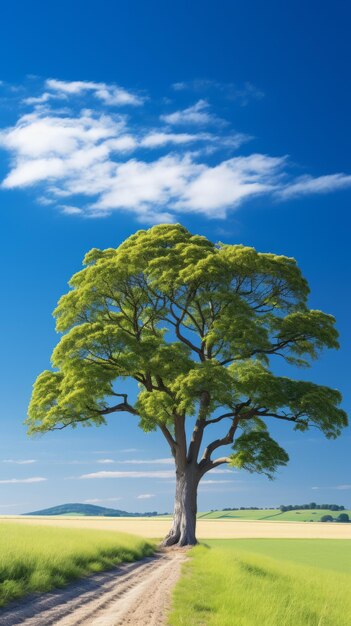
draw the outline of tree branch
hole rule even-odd
[[[204,473],[211,469],[211,454],[218,448],[225,445],[229,445],[233,443],[235,433],[237,429],[239,422],[239,414],[232,421],[232,423],[226,435],[223,437],[215,440],[208,445],[205,450],[199,465],[200,468]]]
[[[228,412],[230,413],[226,413],[216,418],[214,418],[205,422],[205,427],[212,424],[217,423],[226,418],[232,418],[236,415],[235,414],[234,412]]]
[[[211,461],[211,463],[209,469],[213,469],[213,468],[223,464],[226,464],[230,462],[230,457],[221,457]],[[208,471],[207,469],[206,471]]]
[[[219,364],[223,366],[228,364],[234,361],[245,359],[249,359],[258,354],[273,355],[277,355],[281,356],[285,359],[285,355],[279,352],[279,350],[283,349],[299,341],[304,341],[310,339],[309,335],[298,335],[272,345],[267,350],[261,349],[256,349],[252,351],[245,355],[240,355],[236,357],[233,356],[222,361]]]
[[[130,413],[134,415],[138,415],[138,413],[136,409],[127,402],[127,394],[116,394],[114,395],[122,396],[125,398],[124,402],[118,404],[111,407],[105,407],[107,408],[101,410],[95,411],[94,412],[99,414],[100,415],[105,415],[110,414],[116,412],[120,412],[125,411]]]
[[[171,451],[174,458],[176,456],[176,452],[177,444],[167,427],[162,423],[158,424],[158,425],[160,429],[167,441],[171,449]]]

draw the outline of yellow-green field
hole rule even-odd
[[[351,524],[333,523],[305,523],[284,521],[284,523],[270,520],[265,520],[225,518],[221,519],[200,518],[197,523],[197,535],[199,540],[212,539],[257,538],[295,538],[351,539]],[[152,517],[140,518],[76,517],[70,516],[26,517],[18,516],[10,519],[23,526],[38,525],[45,527],[54,527],[83,529],[106,530],[129,533],[152,539],[156,538],[160,539],[167,535],[172,520]],[[11,518],[1,517],[0,522],[0,533],[1,525]]]
[[[34,591],[47,591],[55,587],[63,586],[72,580],[90,573],[108,569],[122,562],[137,560],[152,553],[155,547],[153,543],[135,536],[108,531],[104,532],[93,530],[22,525],[15,523],[1,523],[0,528],[0,607],[14,599]]]
[[[173,607],[169,622],[171,626],[282,626],[351,626],[351,541],[317,540],[264,540],[240,540],[210,541],[193,549],[174,592]]]
[[[170,621],[171,626],[294,626],[351,626],[351,538],[340,540],[343,532],[349,531],[351,524],[297,524],[289,522],[283,524],[251,520],[202,520],[202,532],[215,526],[219,534],[227,528],[270,528],[270,539],[223,539],[205,540],[190,552],[181,577],[175,589]],[[110,568],[123,561],[133,561],[154,552],[156,542],[115,531],[120,519],[89,520],[100,530],[88,529],[84,518],[42,519],[40,525],[35,525],[35,519],[18,518],[12,522],[0,521],[0,607],[14,599],[34,591],[44,591],[63,586],[73,579]],[[314,531],[327,527],[335,533],[342,531],[338,539],[282,539],[282,532],[290,527]],[[137,528],[128,521],[130,531],[146,529],[150,532],[160,528],[153,519],[137,520]],[[157,524],[169,524],[169,520],[160,520]]]

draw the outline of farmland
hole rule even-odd
[[[171,590],[179,575],[179,567],[184,560],[182,574],[175,587],[169,621],[170,626],[232,626],[234,615],[236,626],[255,626],[259,624],[293,626],[350,626],[351,600],[349,594],[351,582],[351,524],[300,523],[288,521],[281,523],[267,520],[216,518],[198,520],[198,534],[201,544],[186,554],[182,552],[159,553],[157,558],[119,576],[102,580],[101,587],[89,591],[83,582],[84,602],[65,589],[48,611],[40,614],[39,624],[55,623],[56,615],[65,610],[69,626],[110,622],[118,614],[121,623],[144,624],[146,606],[151,616],[158,615],[159,623],[164,623]],[[167,532],[170,519],[59,517],[36,517],[0,518],[0,547],[1,553],[0,586],[0,607],[23,595],[36,591],[48,591],[56,587],[65,587],[71,580],[114,567],[123,561],[130,562],[152,553],[158,540]],[[114,599],[122,596],[121,604]],[[122,534],[127,530],[135,535]]]
[[[200,540],[213,539],[258,538],[337,539],[351,539],[351,524],[327,523],[306,523],[285,521],[281,523],[271,520],[250,520],[230,518],[207,519],[199,518],[197,525],[197,535]],[[107,530],[138,535],[143,538],[160,539],[166,535],[169,529],[171,522],[170,518],[130,518],[76,517],[70,516],[52,517],[25,517],[20,516],[11,518],[0,518],[0,525],[10,519],[23,526],[30,525],[82,529]]]
[[[276,509],[265,509],[263,510],[245,510],[213,511],[206,513],[199,513],[198,518],[202,520],[209,519],[219,519],[223,520],[228,519],[232,520],[236,519],[241,520],[264,520],[282,522],[282,521],[311,522],[319,522],[322,516],[327,515],[337,518],[341,511],[332,511],[328,509],[310,509],[302,510],[304,509],[282,512]],[[347,513],[351,520],[351,510],[346,510],[341,513]]]
[[[190,560],[183,566],[183,575],[176,587],[170,621],[171,626],[189,625],[224,626],[255,626],[259,624],[293,626],[350,626],[351,598],[349,592],[351,584],[351,541],[315,540],[249,540],[211,541],[197,547],[192,551]]]

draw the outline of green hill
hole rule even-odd
[[[158,514],[156,512],[140,513],[131,513],[121,510],[113,509],[90,504],[69,503],[45,509],[24,514],[25,515],[48,516],[67,516],[71,515],[84,516],[125,517],[129,517],[154,516]]]

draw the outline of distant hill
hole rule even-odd
[[[132,513],[121,510],[118,510],[89,504],[73,503],[69,503],[45,509],[23,514],[26,515],[47,516],[70,515],[93,516],[118,517],[132,517],[153,516],[157,515],[157,512],[137,513]]]

